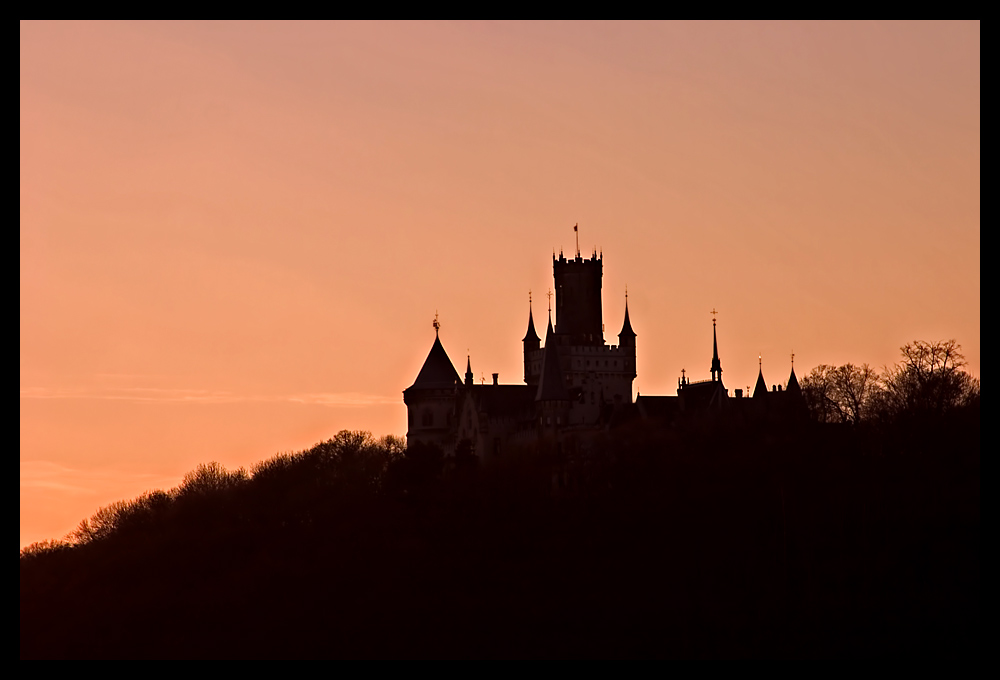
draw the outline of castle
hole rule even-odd
[[[523,342],[524,384],[500,385],[496,373],[491,384],[475,384],[469,357],[464,378],[460,377],[442,344],[437,319],[433,345],[413,384],[402,392],[408,418],[407,446],[419,443],[439,446],[447,456],[463,449],[482,459],[498,456],[510,445],[533,444],[546,439],[559,444],[564,438],[582,436],[634,418],[657,421],[669,427],[684,417],[760,417],[796,411],[802,396],[793,367],[785,390],[776,385],[769,393],[761,368],[752,398],[744,398],[740,389],[731,398],[723,383],[714,318],[713,323],[713,354],[709,380],[694,382],[681,375],[676,396],[639,396],[632,400],[632,384],[636,376],[636,334],[631,326],[626,292],[625,312],[617,346],[605,343],[602,302],[603,255],[596,252],[586,259],[577,251],[575,258],[553,255],[557,324],[551,320],[551,300],[544,345],[536,332],[529,298],[529,318]]]

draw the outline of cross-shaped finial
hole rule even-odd
[[[548,309],[550,313],[552,309],[552,298],[553,294],[551,288],[550,288],[547,294],[549,305]]]
[[[432,324],[433,328],[435,329],[436,333],[439,331],[441,325],[438,319],[438,314],[436,310],[435,314],[435,318]]]
[[[713,306],[713,309],[711,313],[713,316],[713,325],[715,325],[717,312]]]
[[[791,356],[791,362],[793,369],[794,367],[794,355],[795,357],[794,351],[792,351]]]

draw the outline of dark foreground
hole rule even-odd
[[[621,432],[573,468],[577,489],[553,495],[550,472],[559,460],[529,451],[489,467],[464,466],[438,473],[438,461],[407,461],[394,452],[376,466],[346,445],[249,475],[195,489],[197,478],[112,530],[74,547],[39,551],[20,559],[20,656],[24,658],[576,658],[952,656],[980,652],[980,448],[978,410],[974,419],[882,432],[811,426],[795,432]]]

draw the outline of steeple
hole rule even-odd
[[[552,324],[550,319],[547,330],[539,384],[535,399],[537,401],[569,401],[570,397],[564,381]]]
[[[527,331],[523,339],[525,351],[539,348],[540,339],[536,333],[533,320],[531,300],[531,294],[529,290],[529,315]]]
[[[717,313],[713,307],[713,357],[711,367],[711,378],[713,382],[721,382],[722,378],[722,371],[721,364],[718,353],[716,327],[716,320],[715,316]]]
[[[794,352],[791,355],[791,371],[786,388],[786,392],[799,396],[801,393],[801,388],[796,377],[794,370]]]
[[[762,371],[762,357],[759,355],[759,374],[753,392],[753,398],[766,398],[768,391],[766,383],[763,378]]]
[[[472,372],[471,365],[471,355],[467,355],[467,369],[465,375],[465,380],[464,384],[467,386],[473,385],[474,380],[474,376]]]
[[[627,289],[626,287],[625,298],[625,311],[624,320],[621,332],[618,334],[620,346],[634,346],[636,335],[631,326],[630,321],[628,307],[628,298]]]

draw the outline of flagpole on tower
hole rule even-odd
[[[578,222],[574,227],[575,236],[576,240],[576,257],[579,258],[580,256],[579,241],[578,226]]]

